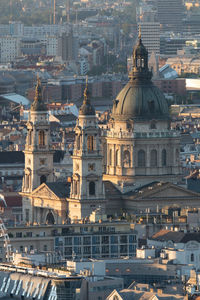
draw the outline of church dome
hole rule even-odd
[[[153,85],[151,79],[152,75],[148,68],[148,52],[144,46],[142,42],[140,37],[138,43],[133,51],[133,68],[130,74],[130,80],[118,95],[114,101],[112,115],[115,120],[119,120],[126,121],[130,119],[146,120],[155,119],[169,119],[169,113],[168,104],[163,94],[160,89]]]

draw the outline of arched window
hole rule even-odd
[[[95,195],[95,182],[91,181],[89,184],[89,195]]]
[[[116,166],[119,166],[120,162],[119,157],[119,149],[117,149],[116,152]]]
[[[167,154],[166,149],[163,149],[162,152],[162,166],[166,166],[167,164]]]
[[[40,184],[45,183],[46,183],[46,176],[44,175],[43,174],[40,178]]]
[[[39,146],[44,146],[45,144],[45,134],[43,130],[40,130],[39,133]]]
[[[46,219],[46,223],[49,224],[53,225],[54,223],[55,225],[55,220],[53,215],[52,212],[49,212],[47,215]]]
[[[110,149],[109,152],[109,164],[112,165],[112,149]]]
[[[125,150],[123,154],[123,159],[124,167],[130,167],[130,152],[127,150]]]
[[[194,254],[192,252],[191,257],[191,262],[194,262]]]
[[[79,151],[80,149],[80,136],[78,134],[76,137],[76,146]]]
[[[77,181],[74,181],[74,193],[76,196],[77,192]]]
[[[154,150],[151,150],[150,157],[150,166],[152,167],[156,167],[157,165],[157,152],[154,148]]]
[[[94,137],[92,136],[88,136],[87,139],[87,148],[89,152],[94,151]]]
[[[146,163],[145,158],[145,151],[143,150],[139,150],[138,153],[138,167],[145,167]]]

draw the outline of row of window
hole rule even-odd
[[[73,253],[77,255],[77,256],[82,255],[90,255],[88,256],[97,255],[106,254],[115,256],[116,257],[120,255],[135,255],[136,251],[136,246],[134,245],[111,245],[110,247],[107,245],[103,246],[95,246],[71,247],[65,247],[64,250],[64,256],[72,256]],[[57,251],[61,251],[62,252],[60,248],[56,248]]]
[[[131,163],[130,152],[127,150],[126,149],[123,153],[122,163],[120,165],[120,151],[118,148],[115,153],[115,158],[116,166],[124,165],[122,166],[125,167],[131,167]],[[145,167],[146,165],[146,152],[142,149],[137,152],[137,166],[140,167]],[[157,167],[158,165],[158,152],[156,149],[152,149],[150,153],[150,166],[153,167]],[[163,149],[161,153],[161,162],[162,166],[167,166],[167,153],[166,149]],[[113,154],[112,149],[110,149],[109,154],[109,165],[112,165],[113,163]],[[179,151],[180,150],[176,149],[176,156],[177,160],[179,156]]]
[[[92,236],[87,236],[83,237],[79,236],[75,237],[67,237],[62,240],[58,238],[56,238],[55,242],[56,246],[60,246],[65,245],[65,246],[78,245],[92,245],[100,245],[100,242],[102,245],[117,244],[121,244],[136,243],[137,239],[136,240],[136,235],[113,235],[107,236],[109,235],[102,236],[94,235]]]

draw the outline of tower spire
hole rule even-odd
[[[42,85],[38,74],[37,76],[37,82],[35,90],[35,94],[34,101],[31,106],[31,111],[46,111],[46,106],[43,102],[42,95]]]
[[[82,115],[95,115],[95,111],[93,106],[91,105],[89,96],[88,81],[88,76],[86,76],[86,85],[84,91],[84,96],[83,103],[80,109],[79,114]]]

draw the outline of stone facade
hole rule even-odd
[[[85,95],[85,103],[87,100],[87,109],[82,114],[84,103],[81,108],[75,131],[76,135],[73,154],[72,158],[73,162],[73,174],[70,194],[70,198],[68,200],[69,219],[81,219],[87,217],[96,209],[100,206],[102,211],[105,211],[105,196],[104,187],[102,179],[103,174],[102,167],[102,156],[100,134],[100,130],[97,123],[97,119],[94,110],[90,106],[89,99],[86,99],[88,95]],[[89,106],[91,110],[88,110]]]

